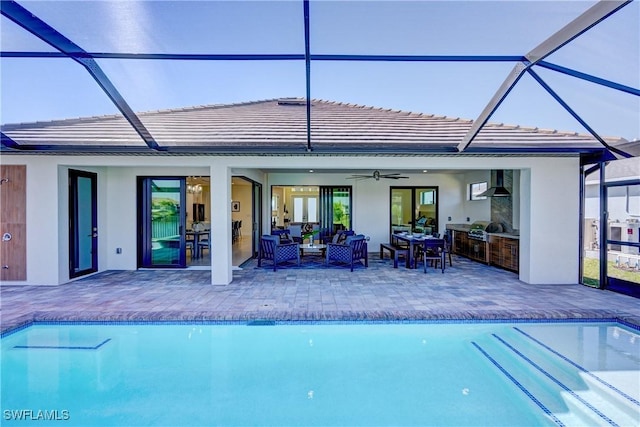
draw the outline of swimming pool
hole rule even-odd
[[[118,323],[82,324],[36,324],[2,338],[2,425],[234,425],[349,425],[528,426],[537,425],[640,425],[640,332],[615,322],[505,323],[432,322],[416,323],[281,323],[261,322],[216,324],[128,324]]]

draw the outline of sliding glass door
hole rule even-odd
[[[145,177],[139,179],[139,246],[139,267],[186,267],[185,235],[186,215],[184,208],[186,204],[186,178],[177,178]]]
[[[272,228],[283,228],[294,229],[309,224],[320,233],[319,239],[330,238],[339,230],[352,228],[351,216],[352,196],[352,186],[273,186],[271,190],[271,206]]]

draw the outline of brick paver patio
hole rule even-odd
[[[233,283],[225,286],[211,286],[210,272],[194,270],[162,270],[108,271],[58,286],[1,286],[1,320],[3,332],[36,320],[332,320],[468,319],[596,318],[619,319],[640,326],[640,302],[636,298],[579,285],[531,285],[520,282],[514,273],[455,257],[452,268],[448,266],[444,274],[432,268],[425,275],[421,269],[392,268],[392,262],[371,256],[369,268],[359,267],[352,273],[344,267],[325,267],[306,263],[302,266],[279,269],[275,272],[269,267],[258,268],[253,260],[234,273]]]

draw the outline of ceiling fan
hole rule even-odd
[[[403,176],[399,173],[395,173],[381,174],[379,170],[375,170],[371,175],[353,175],[346,179],[368,179],[372,178],[378,181],[382,178],[389,179],[407,179],[410,177]]]

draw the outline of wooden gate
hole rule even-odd
[[[0,281],[26,281],[26,165],[0,165],[0,273]]]

